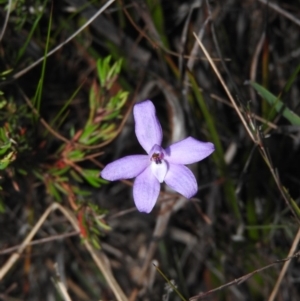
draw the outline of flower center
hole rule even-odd
[[[157,164],[162,164],[163,156],[163,154],[161,153],[154,153],[151,158],[151,161],[155,162]]]
[[[152,172],[159,182],[161,183],[163,182],[165,177],[168,170],[168,166],[166,161],[164,159],[164,151],[162,147],[158,145],[154,145],[151,150],[149,154],[149,156],[151,163],[150,167]]]

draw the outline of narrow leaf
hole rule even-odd
[[[285,104],[279,100],[280,99],[271,93],[266,89],[260,85],[256,83],[251,82],[252,87],[271,105],[275,108],[278,113],[282,112],[282,114],[291,124],[300,126],[300,117],[288,108],[287,108]]]

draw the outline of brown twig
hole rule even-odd
[[[0,282],[16,262],[24,251],[50,214],[52,212],[58,209],[68,220],[72,225],[75,231],[79,232],[80,228],[77,220],[73,213],[58,203],[54,203],[49,206],[33,228],[24,240],[19,247],[17,252],[13,253],[1,268],[0,271]],[[89,252],[97,266],[103,275],[118,301],[127,301],[127,298],[118,284],[115,279],[107,263],[107,260],[104,254],[100,252],[96,253],[96,252],[90,243],[85,239],[83,243]]]
[[[254,82],[256,81],[257,67],[258,63],[259,55],[261,52],[265,38],[266,35],[264,30],[258,42],[256,47],[251,61],[250,75],[250,79],[253,83]],[[251,86],[250,89],[251,100],[256,104],[256,95],[253,88],[252,90]]]
[[[274,300],[279,289],[281,283],[285,274],[290,263],[290,261],[286,261],[280,273],[275,285],[271,294],[268,300],[268,301],[272,301]],[[298,245],[300,238],[300,227],[299,229],[296,236],[294,240],[291,248],[289,252],[288,257],[292,257],[292,255],[295,251]]]
[[[266,266],[249,273],[243,276],[223,285],[216,288],[208,291],[204,293],[201,293],[197,295],[190,298],[189,299],[190,301],[195,300],[203,299],[204,298],[211,294],[221,290],[228,287],[241,284],[246,281],[254,275],[267,269],[277,264],[288,262],[292,259],[294,258],[298,258],[300,256],[300,252],[298,252],[293,255],[283,259],[279,260],[276,261]]]
[[[278,127],[275,123],[271,122],[260,116],[255,114],[256,113],[252,113],[251,116],[254,119],[261,122],[261,123],[266,124],[269,128],[274,129],[278,129]],[[215,94],[210,94],[210,96],[211,98],[216,100],[232,108],[234,108],[234,107],[231,103],[219,96]],[[238,107],[244,114],[246,113],[242,107]]]
[[[69,37],[63,42],[50,51],[44,56],[40,58],[36,61],[24,69],[14,74],[13,77],[14,80],[19,78],[36,66],[42,62],[45,58],[50,56],[60,49],[68,43],[73,39],[80,33],[89,25],[100,15],[116,0],[108,0],[93,16],[76,31]]]
[[[252,140],[252,141],[256,143],[256,140],[244,117],[239,109],[239,108],[236,103],[236,102],[231,94],[220,73],[217,68],[204,46],[196,34],[197,33],[193,33],[200,47],[204,53],[208,60],[212,68],[217,76],[225,91],[233,106],[236,111],[246,130],[249,136]]]
[[[28,246],[30,246],[47,243],[53,241],[69,237],[78,235],[81,233],[77,231],[75,231],[67,233],[61,234],[60,234],[47,237],[35,240],[28,243]],[[15,246],[1,250],[0,251],[0,255],[2,255],[7,254],[19,249],[20,245],[16,245],[18,246]]]
[[[54,281],[54,283],[62,297],[64,298],[64,301],[72,301],[68,293],[67,288],[65,284],[62,280],[60,275],[59,270],[57,263],[55,263],[54,266],[56,274],[56,278],[52,280]]]
[[[12,0],[9,0],[8,2],[7,11],[4,22],[0,35],[0,43],[4,35],[8,22],[11,9],[12,4]]]
[[[234,108],[245,128],[249,136],[253,142],[257,145],[262,157],[267,165],[276,184],[285,202],[297,221],[300,226],[300,219],[297,214],[293,208],[291,199],[285,189],[282,185],[278,175],[275,171],[275,169],[273,165],[270,157],[265,147],[264,146],[260,131],[253,122],[252,118],[251,113],[247,113],[247,117],[249,121],[249,126],[246,120],[231,94],[221,75],[204,46],[195,33],[194,35],[199,44],[199,45],[207,58],[211,66],[218,78],[224,89]]]
[[[201,57],[194,55],[187,55],[182,53],[178,53],[167,48],[161,44],[162,45],[159,45],[146,34],[145,30],[142,30],[134,21],[130,15],[128,11],[124,5],[123,10],[124,12],[129,21],[132,25],[139,33],[139,34],[147,40],[151,45],[154,49],[157,48],[159,48],[168,54],[172,55],[172,56],[181,58],[182,57],[186,59],[192,59],[193,61],[197,59],[206,60],[208,59],[205,57]],[[220,61],[220,59],[218,58],[211,58],[215,61]],[[230,61],[230,58],[224,58],[225,61]]]
[[[279,7],[278,5],[271,2],[267,0],[257,0],[260,2],[266,5],[271,8],[275,11],[282,15],[293,22],[297,25],[300,26],[300,20],[296,18],[296,17]]]

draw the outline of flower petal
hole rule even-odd
[[[210,142],[202,142],[195,139],[191,137],[185,139],[171,145],[165,150],[166,154],[165,158],[168,162],[176,164],[191,164],[199,161],[205,158],[211,154],[215,149],[214,145]]]
[[[140,144],[148,154],[152,148],[156,144],[161,146],[162,138],[162,131],[161,126],[156,116],[155,108],[153,104],[150,100],[148,100],[135,104],[133,111],[135,122],[135,133]]]
[[[128,179],[133,178],[137,176],[145,170],[150,163],[149,157],[146,155],[130,155],[132,156],[127,156],[117,160],[109,164],[103,169],[101,173],[101,177],[107,180],[112,181],[123,179]]]
[[[135,204],[137,208],[140,212],[150,213],[154,206],[157,200],[159,194],[160,188],[160,184],[156,178],[151,171],[150,167],[148,167],[138,176],[136,177],[133,188],[133,195]]]
[[[161,160],[160,163],[152,162],[150,167],[152,172],[159,182],[162,183],[164,180],[166,174],[168,170],[168,168],[167,164],[165,160]]]
[[[189,199],[197,193],[198,187],[196,180],[192,172],[185,166],[184,165],[170,164],[169,169],[167,173],[165,178],[165,182],[169,187],[178,192],[184,196]]]

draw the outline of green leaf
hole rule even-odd
[[[92,137],[89,138],[88,142],[86,142],[86,145],[91,145],[99,141],[102,137],[102,133],[100,132],[98,132],[96,136]]]
[[[22,176],[27,176],[28,174],[28,172],[26,170],[19,168],[17,170],[19,174],[24,175]]]
[[[88,228],[91,229],[89,230],[96,234],[100,236],[101,232],[100,234],[99,228],[98,230],[96,227],[92,227]]]
[[[216,149],[212,156],[218,167],[220,175],[226,179],[224,186],[226,196],[234,212],[237,219],[241,221],[241,214],[233,182],[232,181],[228,174],[226,163],[224,159],[224,152],[219,133],[218,133],[214,116],[210,112],[205,101],[201,91],[199,89],[198,85],[194,76],[192,73],[188,72],[189,79],[198,104],[200,108],[207,125],[207,127],[210,133],[210,138],[214,144]]]
[[[83,170],[82,171],[82,175],[88,183],[92,186],[96,188],[100,187],[100,186],[102,182],[101,178],[99,176],[99,170],[95,169],[85,169]]]
[[[95,248],[99,250],[100,249],[101,249],[99,241],[95,236],[93,236],[89,239],[91,239],[91,242]]]
[[[0,194],[0,213],[4,213],[5,211],[5,207],[3,198],[2,198]]]
[[[1,80],[2,79],[6,79],[6,75],[10,74],[13,70],[14,69],[10,69],[6,70],[0,73]]]
[[[50,36],[52,24],[52,16],[53,18],[52,11],[51,10],[50,17],[48,27],[47,35],[46,44],[44,55],[44,59],[42,65],[41,77],[40,77],[35,94],[33,102],[33,104],[36,108],[38,112],[40,111],[41,101],[42,97],[43,85],[45,77],[46,69],[47,56],[50,42]],[[43,11],[47,2],[46,0],[43,7]],[[43,12],[42,11],[41,16],[43,15]]]
[[[37,19],[35,20],[33,25],[29,33],[29,34],[26,35],[27,37],[25,42],[22,47],[18,50],[18,54],[16,59],[16,63],[21,59],[25,52],[27,48],[27,47],[32,39],[32,37],[35,31],[38,27],[40,20],[44,14],[45,4],[46,6],[47,1],[45,1],[43,5],[42,11],[40,13],[37,17]]]
[[[84,130],[79,139],[79,142],[84,144],[88,144],[89,142],[90,135],[91,137],[96,131],[99,125],[97,124],[93,124],[95,125],[87,125]]]
[[[298,65],[288,80],[284,88],[284,91],[287,92],[288,92],[295,81],[297,77],[300,72],[300,65]]]
[[[81,183],[83,182],[82,178],[73,170],[70,170],[70,175],[76,182]]]
[[[0,109],[4,108],[6,106],[7,102],[6,100],[2,100],[2,101],[0,101]],[[2,93],[0,95],[2,94],[3,95]],[[1,92],[1,91],[0,91]]]
[[[60,183],[53,181],[53,185],[54,185],[56,189],[65,195],[68,195],[69,194],[67,190],[64,189],[60,184]]]
[[[271,105],[275,108],[278,113],[282,113],[282,114],[291,124],[300,126],[300,117],[288,108],[287,108],[285,104],[279,100],[280,99],[271,93],[266,89],[260,85],[256,83],[251,82],[251,86]]]
[[[60,176],[67,172],[70,168],[70,166],[65,166],[67,167],[59,168],[59,169],[57,168],[49,169],[49,173],[53,176]]]
[[[6,154],[4,153],[11,147],[11,143],[10,139],[6,136],[6,132],[4,128],[0,128],[0,155]]]
[[[72,189],[75,195],[78,197],[80,196],[80,197],[84,197],[84,200],[86,200],[86,196],[87,197],[91,195],[91,192],[89,191],[83,190],[80,188],[76,186],[72,186]],[[81,179],[80,180],[82,183]],[[79,199],[81,198],[77,198]]]
[[[165,47],[169,48],[168,41],[167,37],[165,33],[164,18],[165,15],[163,11],[162,5],[162,1],[158,1],[148,0],[147,3],[151,12],[153,22],[158,33]],[[158,38],[153,37],[153,38],[157,39]]]
[[[112,97],[111,97],[110,101],[107,106],[107,109],[110,110],[120,110],[126,102],[127,98],[129,93],[125,91],[120,90],[117,94]]]
[[[50,124],[52,127],[55,124],[58,119],[59,119],[69,106],[71,102],[75,97],[78,93],[82,87],[83,86],[83,82],[73,93],[69,99],[68,99],[60,110],[53,119]]]
[[[11,145],[10,141],[5,141],[3,144],[0,140],[0,155],[3,155],[11,146]]]
[[[108,225],[104,223],[100,220],[97,218],[94,219],[98,226],[103,229],[107,231],[110,231],[111,229],[112,228]]]
[[[69,152],[67,156],[67,158],[73,161],[75,160],[79,160],[83,158],[84,157],[84,153],[80,150],[74,150],[70,152]]]
[[[13,150],[12,152],[8,153],[7,155],[0,159],[0,170],[4,170],[15,158]]]
[[[116,118],[119,116],[119,111],[113,111],[113,112],[109,114],[103,118],[104,121],[108,121]]]
[[[121,70],[122,63],[122,59],[117,60],[113,65],[110,64],[111,58],[111,56],[109,56],[103,59],[99,59],[97,62],[97,68],[100,85],[103,88],[110,89],[114,81],[114,80],[120,72]]]
[[[97,67],[98,75],[100,83],[100,84],[103,88],[105,86],[108,70],[109,63],[111,58],[111,56],[109,56],[104,59],[99,59],[97,62]]]
[[[59,201],[57,202],[61,201],[61,196],[59,192],[56,188],[54,184],[53,183],[49,182],[47,186],[49,193],[50,194],[57,200],[55,201]]]
[[[298,205],[295,200],[291,197],[287,189],[283,186],[282,187],[282,188],[290,204],[293,209],[295,214],[298,218],[299,221],[300,218],[300,209]]]

